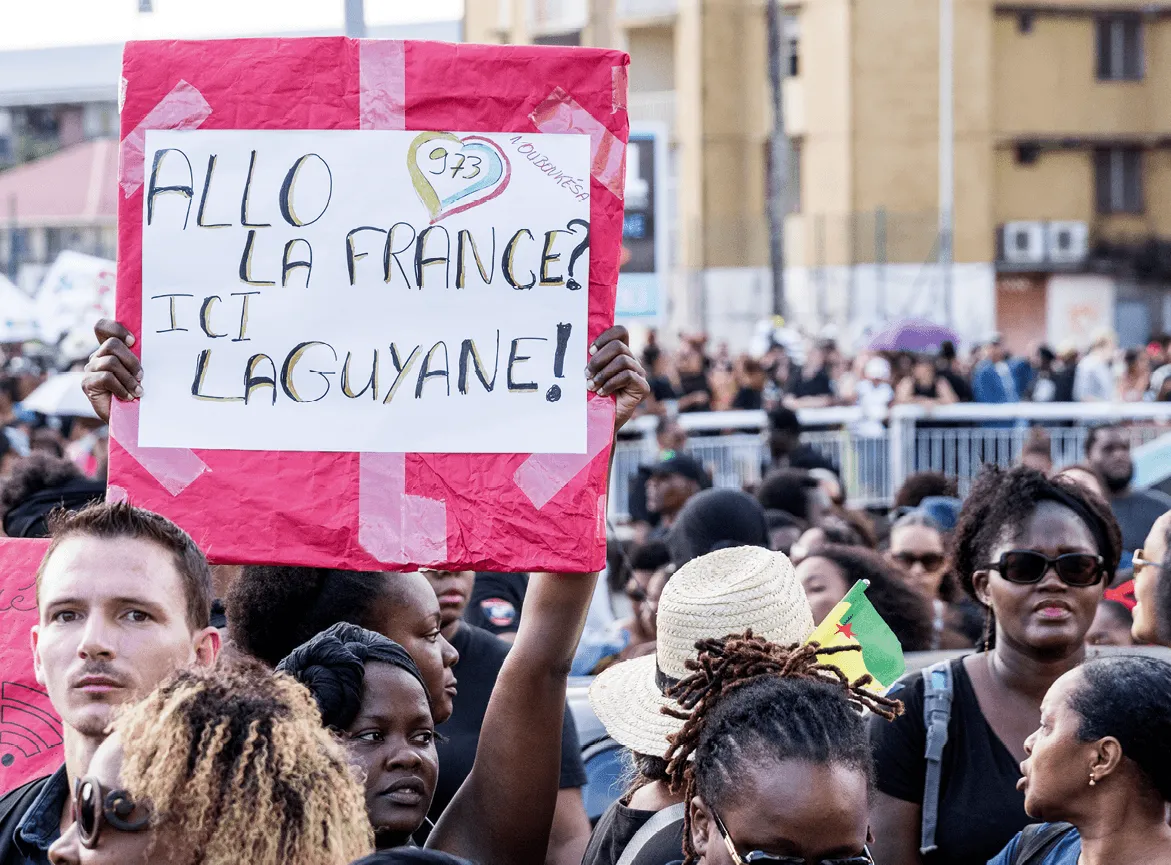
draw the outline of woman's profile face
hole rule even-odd
[[[120,830],[100,816],[101,826],[93,849],[81,845],[77,823],[73,824],[49,850],[49,861],[55,865],[146,865],[157,862],[184,862],[183,856],[170,855],[166,839],[167,826],[157,826],[135,832]],[[115,733],[104,741],[91,760],[86,777],[96,780],[102,792],[102,800],[111,792],[121,788],[120,773],[123,761],[123,752],[119,734]],[[148,810],[140,803],[130,815],[131,822],[146,815]]]
[[[1152,564],[1136,566],[1134,573],[1136,605],[1133,611],[1132,633],[1136,639],[1149,643],[1163,643],[1158,620],[1158,589],[1159,581],[1166,578],[1162,565],[1166,559],[1168,520],[1160,517],[1155,523],[1145,541],[1142,550],[1142,558]]]
[[[840,567],[832,560],[814,554],[803,560],[796,570],[796,575],[801,582],[807,598],[815,623],[820,623],[844,597],[849,589],[846,576]]]
[[[742,860],[757,850],[778,857],[797,857],[809,863],[862,856],[869,839],[869,790],[867,774],[857,768],[836,764],[822,764],[799,760],[765,760],[738,778],[733,792],[717,813]],[[735,865],[712,814],[714,810],[697,797],[691,804],[693,818],[692,835],[702,865]]]
[[[439,769],[435,741],[435,725],[425,691],[411,674],[391,664],[372,662],[366,665],[361,706],[358,716],[344,732],[344,741],[351,760],[364,772],[367,813],[373,827],[380,836],[380,846],[398,846],[406,842],[411,834],[421,826],[428,812],[437,782]]]
[[[389,573],[386,578],[394,583],[371,615],[371,628],[404,647],[418,666],[427,685],[436,725],[450,719],[456,692],[456,678],[452,669],[459,659],[459,654],[441,633],[442,619],[438,599],[426,577],[418,573]]]
[[[1029,656],[1064,656],[1081,647],[1092,624],[1104,589],[1104,579],[1085,587],[1072,587],[1061,580],[1050,566],[1037,584],[1021,584],[1008,581],[995,568],[975,571],[973,581],[977,596],[983,604],[992,608],[996,618],[998,642],[1002,639]],[[1068,553],[1101,554],[1090,528],[1072,509],[1055,502],[1042,500],[1014,537],[1010,533],[989,551],[986,563],[995,563],[1003,553],[1013,550],[1035,551],[1051,558]]]
[[[1026,760],[1021,764],[1022,778],[1017,785],[1025,794],[1025,811],[1035,819],[1050,821],[1063,820],[1070,812],[1068,807],[1088,791],[1089,773],[1094,760],[1094,743],[1083,742],[1077,737],[1082,718],[1069,704],[1069,699],[1083,683],[1081,671],[1076,669],[1060,677],[1049,690],[1042,702],[1040,727],[1025,741]]]

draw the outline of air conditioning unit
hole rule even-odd
[[[1045,224],[1035,221],[1019,221],[1005,224],[1002,229],[1002,253],[1005,263],[1019,265],[1040,264],[1044,262],[1046,257],[1046,239]]]
[[[1075,221],[1054,221],[1046,225],[1046,250],[1048,259],[1052,264],[1067,265],[1081,264],[1086,258],[1088,251],[1088,227],[1085,222]]]

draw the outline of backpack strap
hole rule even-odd
[[[27,783],[5,794],[0,800],[0,863],[23,862],[24,858],[16,852],[14,834],[25,814],[39,795],[51,776],[46,776]]]
[[[1039,865],[1065,835],[1074,828],[1070,823],[1060,823],[1030,824],[1021,832],[1016,854],[1013,859],[1011,865]]]
[[[686,803],[679,803],[657,812],[635,833],[624,849],[616,865],[631,865],[639,853],[657,833],[674,823],[683,821],[686,809]]]
[[[926,769],[922,804],[921,839],[920,854],[926,855],[936,850],[936,835],[940,801],[943,751],[947,742],[953,695],[953,678],[949,661],[943,661],[921,671],[924,685],[924,699],[923,714],[926,730],[926,742],[925,751]]]

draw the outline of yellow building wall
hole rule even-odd
[[[670,91],[675,88],[675,41],[673,27],[633,28],[627,31],[626,49],[631,56],[629,71],[629,87],[631,92],[655,92]]]
[[[996,170],[995,195],[995,219],[997,224],[1023,220],[1078,220],[1090,223],[1094,222],[1094,181],[1091,155],[1084,151],[1046,151],[1032,164],[1017,164],[1013,148],[997,148],[994,158]]]
[[[1171,20],[1147,17],[1144,32],[1145,75],[1142,81],[1098,81],[1096,75],[1096,44],[1094,20],[1090,15],[1066,16],[1035,16],[1031,33],[1020,33],[1017,15],[997,14],[995,22],[996,44],[996,128],[1003,136],[1080,134],[1090,136],[1141,135],[1167,130],[1171,116],[1167,96],[1171,88]]]

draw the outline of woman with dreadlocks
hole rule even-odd
[[[669,778],[673,789],[682,791],[686,804],[683,865],[744,865],[750,863],[844,865],[872,865],[868,811],[873,777],[870,749],[861,710],[868,709],[885,722],[902,710],[900,704],[863,689],[864,681],[851,684],[839,670],[824,663],[827,655],[857,647],[843,647],[822,651],[810,645],[779,646],[748,633],[700,642],[698,658],[688,664],[691,671],[671,691],[681,709],[668,711],[686,720],[667,753]]]
[[[361,786],[341,746],[320,724],[320,715],[308,691],[286,676],[274,676],[260,665],[250,662],[210,669],[182,671],[116,720],[113,734],[99,747],[74,792],[75,823],[48,851],[52,865],[241,865],[345,865],[374,849],[371,830],[365,814]]]
[[[1025,740],[1040,724],[1042,699],[1056,680],[1085,660],[1085,641],[1104,589],[1118,565],[1121,552],[1120,530],[1105,500],[1073,482],[1019,466],[1007,472],[991,466],[977,479],[963,508],[953,542],[955,570],[965,588],[986,610],[984,650],[905,678],[889,692],[905,703],[906,713],[893,724],[873,723],[871,730],[879,782],[872,813],[877,861],[902,865],[983,865],[1030,821],[1019,789]]]

